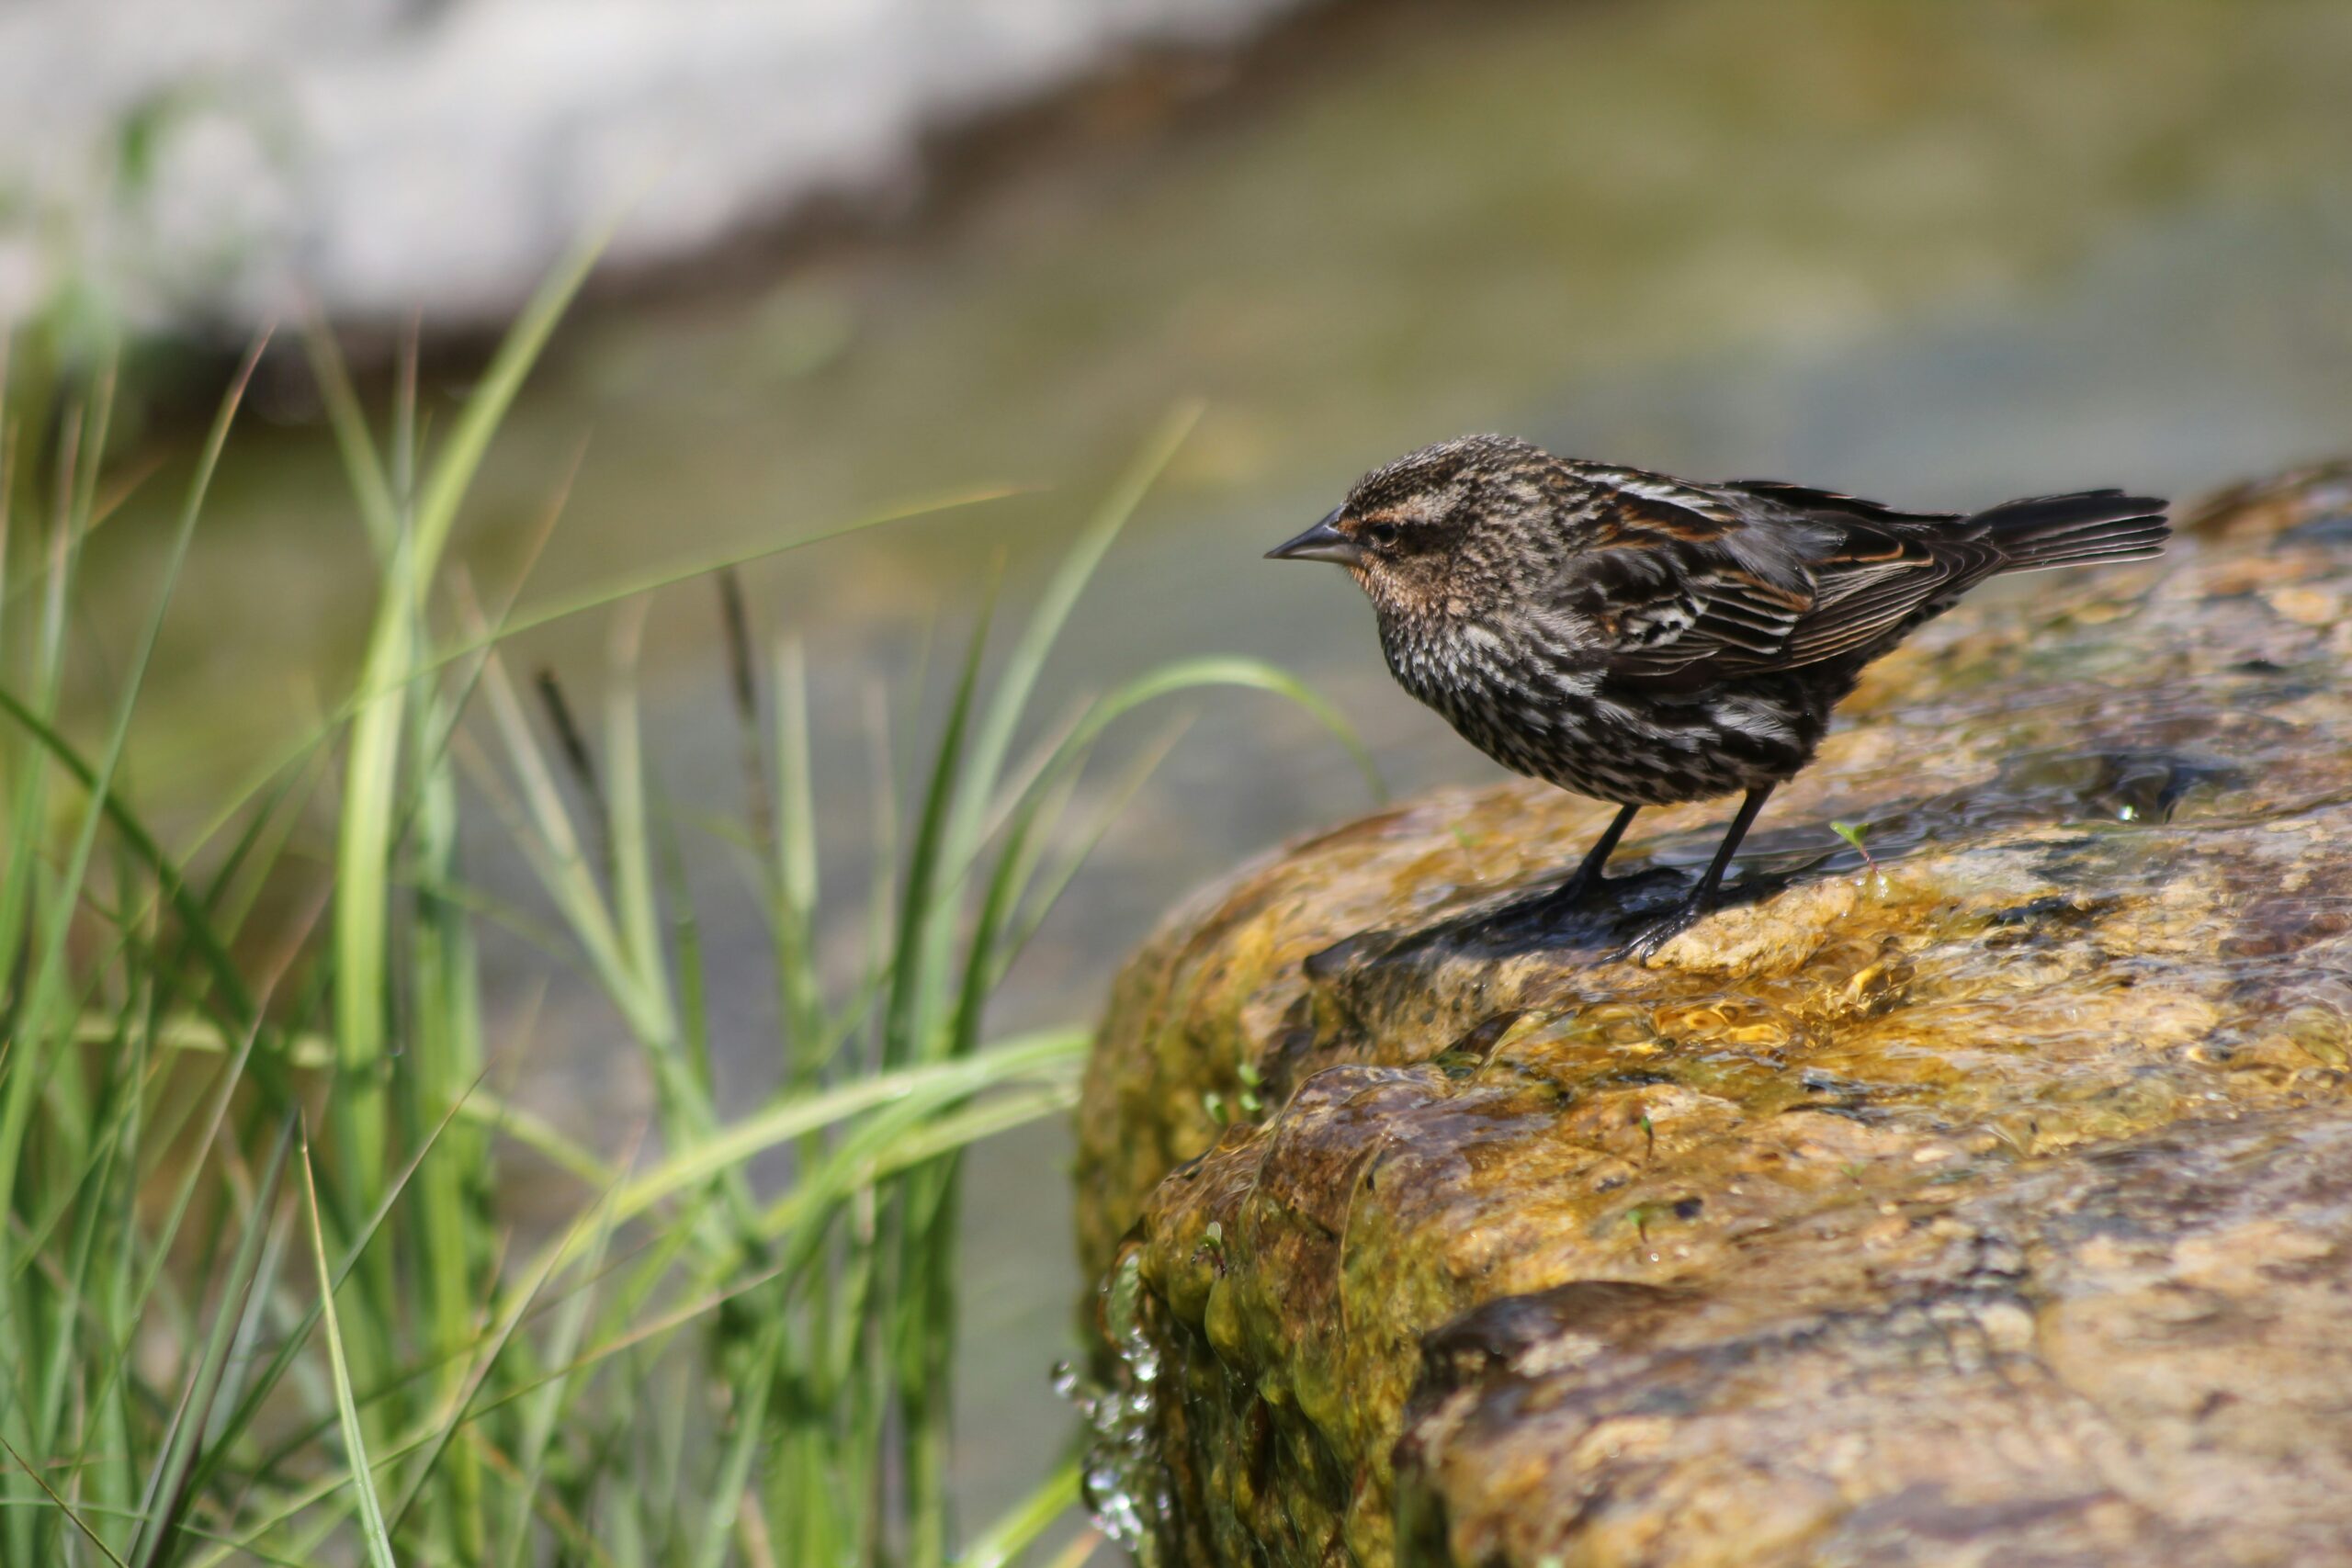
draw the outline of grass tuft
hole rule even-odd
[[[82,544],[101,513],[110,387],[102,378],[54,417],[45,481],[20,472],[29,436],[1,417],[0,675],[0,1562],[165,1567],[239,1562],[1004,1565],[1034,1549],[1075,1499],[1075,1470],[1041,1454],[1039,1488],[1001,1519],[959,1531],[947,1496],[962,1151],[1072,1105],[1085,1030],[991,1035],[989,999],[1174,729],[1099,790],[1080,788],[1105,735],[1139,708],[1204,687],[1250,688],[1295,702],[1362,755],[1339,716],[1287,675],[1246,659],[1201,659],[1137,673],[1054,729],[1029,711],[1057,639],[1098,565],[1197,417],[1182,410],[1149,440],[1024,613],[975,617],[910,799],[890,730],[926,696],[871,695],[870,874],[824,881],[806,652],[789,634],[766,640],[727,560],[657,569],[588,595],[526,608],[517,588],[487,612],[446,558],[475,473],[594,252],[589,246],[552,277],[430,446],[409,345],[380,439],[322,326],[305,334],[378,592],[360,670],[325,720],[175,840],[123,784],[139,691],[259,345],[221,402],[161,569],[162,592],[120,670],[82,671],[74,627]],[[484,919],[532,934],[601,998],[611,1040],[651,1088],[651,1126],[610,1148],[589,1146],[521,1105],[492,1067],[478,944]],[[644,738],[637,665],[648,592],[715,571],[745,795],[741,820],[716,824],[672,806]],[[684,836],[713,827],[756,891],[777,1000],[772,1093],[754,1104],[721,1098]],[[518,686],[504,649],[518,629],[597,609],[613,619],[599,700],[576,706],[551,672]],[[533,908],[507,909],[468,878],[466,818],[487,811],[533,872]],[[533,1235],[500,1210],[501,1171],[522,1160],[577,1184],[574,1218]],[[317,885],[288,869],[303,853],[325,859],[326,891],[288,918],[269,890]],[[109,693],[100,723],[66,693]]]

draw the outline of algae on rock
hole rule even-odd
[[[1575,861],[1607,809],[1532,784],[1436,795],[1343,828],[1243,871],[1170,919],[1119,977],[1080,1115],[1080,1250],[1093,1277],[1129,1269],[1158,1383],[1144,1443],[1161,1468],[1147,1528],[1163,1561],[1606,1565],[1983,1562],[2301,1563],[2352,1558],[2352,473],[2324,469],[2225,496],[2151,566],[2046,576],[1962,607],[1875,668],[1815,766],[1777,795],[1722,910],[1642,966],[1611,959],[1607,930],[1532,931],[1508,909]],[[1710,852],[1721,807],[1659,811],[1619,856],[1623,908],[1664,900]]]

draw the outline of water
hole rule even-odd
[[[1374,8],[1332,17],[1202,105],[1136,103],[1014,158],[905,234],[841,243],[758,282],[591,311],[561,341],[485,471],[464,548],[486,582],[509,581],[543,501],[587,442],[567,515],[526,597],[555,596],[642,566],[747,547],[938,488],[1000,479],[1046,489],[756,568],[749,584],[761,621],[807,637],[842,879],[853,882],[865,784],[856,714],[874,671],[904,677],[931,623],[956,636],[994,555],[1007,553],[1013,597],[1170,403],[1203,393],[1210,412],[1079,611],[1040,711],[1170,655],[1248,651],[1295,666],[1351,713],[1398,788],[1493,776],[1486,763],[1388,684],[1360,595],[1340,577],[1256,558],[1328,507],[1359,469],[1436,436],[1499,427],[1572,451],[1699,474],[1766,473],[1928,506],[2109,483],[2182,491],[2352,445],[2351,7],[2079,4],[1973,9],[1838,0],[1763,8],[1724,0]],[[136,769],[201,799],[337,687],[368,604],[363,549],[324,438],[291,376],[232,456],[164,647]],[[1295,713],[1241,696],[1211,701],[1014,977],[997,1015],[1004,1028],[1092,1012],[1118,957],[1175,898],[1250,852],[1363,807],[1348,760]],[[1046,1382],[1077,1299],[1057,1154],[1025,1137],[981,1151],[972,1184],[974,1333],[988,1336],[961,1393],[990,1440],[966,1445],[966,1495],[977,1517],[1030,1484],[1067,1421]],[[649,635],[655,757],[675,796],[727,810],[738,789],[711,598],[692,587],[664,595]],[[562,1124],[599,1142],[641,1113],[643,1088],[605,1071],[602,1008],[559,986],[542,1020],[526,1092]],[[727,1072],[753,1086],[771,1073],[764,946],[727,868],[699,872]],[[154,536],[135,511],[96,541],[107,626],[143,605]],[[518,659],[561,668],[592,705],[602,628],[590,620],[533,635]],[[491,983],[520,995],[546,964],[514,942],[492,950]],[[485,833],[471,862],[496,889],[520,885]]]
[[[1128,1250],[1102,1282],[1098,1292],[1101,1321],[1114,1359],[1107,1382],[1096,1383],[1067,1362],[1057,1373],[1055,1390],[1075,1404],[1085,1427],[1087,1449],[1082,1487],[1086,1504],[1105,1534],[1146,1568],[1157,1568],[1159,1543],[1170,1505],[1170,1481],[1159,1453],[1156,1416],[1162,1367],[1159,1354],[1145,1326],[1146,1290],[1141,1279],[1142,1251]]]

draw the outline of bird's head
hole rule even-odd
[[[1513,565],[1527,554],[1518,540],[1540,537],[1557,511],[1546,477],[1555,466],[1545,453],[1526,442],[1500,435],[1471,435],[1422,448],[1367,474],[1353,486],[1343,503],[1305,532],[1268,552],[1268,558],[1329,561],[1345,566],[1385,616],[1454,619],[1476,615],[1507,587]]]

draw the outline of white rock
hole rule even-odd
[[[138,326],[249,322],[283,310],[306,291],[342,316],[390,321],[423,307],[440,323],[493,321],[511,311],[572,239],[628,203],[610,256],[620,265],[683,258],[822,191],[884,196],[910,186],[919,134],[942,120],[1010,104],[1069,82],[1139,42],[1224,42],[1298,0],[17,0],[0,11],[0,325],[25,319],[71,280],[88,284]]]

